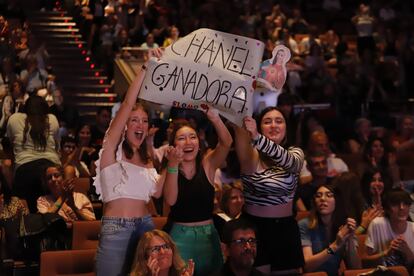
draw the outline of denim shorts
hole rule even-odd
[[[136,248],[140,237],[146,232],[154,229],[154,225],[151,216],[149,215],[139,218],[103,217],[96,259],[96,274],[98,275],[112,276],[125,275],[129,274],[135,253]]]
[[[223,258],[221,250],[219,235],[213,224],[198,226],[187,226],[176,224],[174,224],[171,230],[170,234],[179,249],[180,254],[184,261],[188,262],[188,259],[193,259],[195,266],[195,275],[200,276],[209,275],[220,268],[223,263]]]

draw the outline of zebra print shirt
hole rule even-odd
[[[276,162],[276,165],[266,169],[260,168],[252,174],[241,176],[243,182],[245,201],[247,205],[255,205],[266,206],[286,204],[293,201],[301,168],[304,162],[304,153],[299,147],[290,147],[286,150],[261,134],[258,139],[254,144],[255,148],[269,157]]]

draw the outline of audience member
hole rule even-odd
[[[239,218],[242,212],[242,209],[244,205],[244,200],[242,184],[240,182],[236,182],[232,184],[226,184],[222,186],[220,205],[219,211],[214,214],[213,218],[215,227],[217,230],[222,241],[223,228],[228,221]]]
[[[17,233],[17,229],[10,224],[12,220],[19,221],[22,215],[27,215],[29,212],[28,208],[25,205],[19,198],[13,196],[9,187],[2,173],[0,173],[0,226],[5,230],[4,235],[5,233],[6,256],[2,255],[2,259],[12,258],[16,259],[20,257],[22,253],[19,249],[19,241]]]
[[[46,181],[49,192],[44,196],[40,196],[37,200],[37,208],[38,212],[43,214],[48,213],[57,213],[68,223],[79,220],[83,220],[87,221],[96,220],[92,204],[86,195],[78,192],[74,192],[74,186],[75,178],[70,178],[64,179],[64,175],[63,168],[59,166],[51,166],[46,169],[44,182]]]
[[[381,172],[377,169],[369,169],[365,171],[361,179],[361,188],[365,201],[365,210],[371,207],[375,207],[378,209],[382,209],[383,204],[382,203],[382,197],[386,191],[388,191],[391,187],[390,185],[386,185],[383,180]]]
[[[414,150],[414,121],[413,117],[409,115],[404,115],[400,120],[398,128],[398,131],[392,136],[391,141],[393,147],[397,149],[397,151],[399,151]]]
[[[74,168],[76,177],[90,177],[91,175],[88,167],[80,158],[80,153],[81,149],[77,146],[75,137],[71,134],[68,135],[61,138],[61,161],[63,168],[70,165]]]
[[[146,65],[144,65],[129,88],[122,104],[108,130],[97,163],[96,176],[94,183],[97,194],[101,195],[104,205],[101,231],[96,260],[96,275],[113,275],[126,274],[130,271],[134,253],[139,239],[145,232],[154,229],[154,225],[146,205],[150,201],[151,196],[160,197],[162,192],[163,179],[158,179],[158,175],[148,155],[145,140],[148,132],[149,124],[148,113],[141,104],[135,103],[145,76]],[[150,50],[150,56],[160,58],[162,53],[160,49]],[[106,110],[108,119],[111,111]]]
[[[345,260],[347,269],[355,269],[361,267],[361,263],[357,252],[358,242],[354,234],[356,227],[356,220],[346,217],[344,206],[342,204],[340,195],[338,195],[332,186],[324,185],[318,188],[314,196],[312,212],[309,218],[305,218],[298,223],[300,227],[303,252],[305,259],[305,272],[323,271],[330,275],[338,275],[341,260]]]
[[[134,261],[130,275],[133,276],[140,276],[157,275],[161,276],[165,275],[172,276],[189,276],[193,275],[194,269],[194,263],[190,258],[187,265],[181,257],[178,249],[171,237],[163,231],[159,230],[153,230],[144,233],[139,242],[136,251]]]
[[[42,186],[42,180],[46,168],[54,164],[60,164],[60,161],[57,150],[59,146],[58,140],[58,122],[55,116],[48,113],[48,106],[44,99],[38,96],[32,96],[26,101],[25,110],[26,113],[14,113],[9,119],[7,126],[7,135],[12,143],[14,156],[15,168],[15,175],[13,187],[13,193],[20,198],[26,200],[30,211],[37,212],[36,201],[38,197],[45,194],[45,187]]]
[[[218,142],[215,148],[204,155],[200,152],[201,142],[195,128],[188,124],[176,124],[170,138],[170,147],[167,153],[167,168],[163,171],[167,173],[164,189],[164,198],[166,203],[172,207],[168,218],[173,224],[170,233],[177,245],[182,256],[186,259],[194,259],[195,265],[195,273],[203,275],[213,272],[215,268],[221,265],[223,260],[220,248],[220,239],[212,221],[213,216],[214,200],[215,193],[214,188],[214,176],[217,169],[225,160],[232,143],[231,135],[215,109],[209,107],[206,113],[207,117],[214,127],[218,137]]]
[[[383,205],[385,212],[385,216],[375,218],[370,225],[368,229],[368,236],[365,243],[369,259],[374,263],[389,266],[395,266],[399,265],[406,266],[410,272],[414,261],[414,226],[413,222],[407,221],[410,207],[412,200],[408,193],[400,189],[392,189],[385,195]]]
[[[63,92],[61,88],[57,88],[57,89],[53,91],[53,95],[54,103],[49,109],[50,113],[54,114],[59,121],[60,131],[60,137],[66,136],[69,132],[73,132],[77,127],[79,123],[80,116],[78,110],[72,105],[68,104],[64,101]]]
[[[236,219],[228,222],[225,226],[223,236],[223,240],[225,244],[225,248],[224,250],[226,258],[226,262],[221,269],[211,276],[225,276],[238,275],[257,276],[264,275],[263,273],[253,267],[257,253],[257,242],[256,229],[253,225],[242,219]]]
[[[309,142],[308,148],[308,152],[320,151],[324,153],[327,159],[328,177],[334,177],[344,172],[348,172],[348,167],[345,162],[341,159],[335,156],[332,152],[329,145],[329,139],[326,133],[322,131],[314,131],[311,135]],[[311,180],[312,175],[311,175],[305,161],[305,163],[300,174],[301,183],[306,183]]]
[[[48,74],[44,69],[40,69],[38,66],[38,62],[36,57],[32,54],[28,55],[26,61],[27,65],[26,69],[21,71],[20,76],[20,77],[24,84],[26,88],[26,91],[31,95],[37,92],[38,89],[46,88],[47,82]]]
[[[354,133],[347,142],[347,149],[348,147],[350,153],[359,154],[357,153],[362,153],[369,138],[370,138],[371,132],[371,123],[368,119],[364,118],[360,118],[355,121]]]
[[[111,120],[111,110],[105,107],[102,107],[97,110],[96,119],[96,124],[92,125],[91,128],[91,142],[95,147],[99,147],[102,146],[103,139],[106,132],[109,126],[109,124]]]
[[[291,273],[300,269],[303,265],[303,255],[301,250],[299,229],[293,214],[294,197],[298,183],[298,175],[303,164],[304,156],[300,148],[286,146],[286,121],[282,113],[276,107],[266,107],[258,117],[259,131],[254,119],[246,116],[243,121],[244,129],[235,126],[235,147],[241,166],[241,176],[244,186],[245,206],[243,216],[256,225],[260,239],[258,243],[258,255],[255,266],[264,273],[276,272]],[[273,248],[278,248],[277,252]]]

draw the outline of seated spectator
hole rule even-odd
[[[380,264],[388,266],[396,266],[401,265],[406,267],[410,272],[414,263],[414,223],[406,220],[408,219],[410,205],[412,204],[412,200],[407,192],[400,189],[393,189],[385,195],[383,205],[385,212],[385,216],[375,218],[370,225],[368,229],[368,236],[365,243],[370,260],[375,264]]]
[[[212,275],[213,276],[242,275],[257,276],[264,275],[263,273],[253,267],[257,252],[257,241],[256,230],[253,225],[242,219],[237,219],[228,222],[225,226],[223,236],[223,240],[225,244],[225,256],[227,256],[227,260],[221,269]]]
[[[214,224],[221,238],[222,237],[223,229],[224,225],[229,221],[240,217],[244,203],[244,198],[242,185],[240,182],[236,182],[231,185],[227,184],[223,185],[220,206],[220,210],[213,216]]]
[[[164,48],[167,47],[175,42],[179,39],[179,30],[176,26],[172,25],[174,26],[169,27],[168,34],[169,32],[169,37],[168,37],[164,40],[163,45]]]
[[[363,175],[361,181],[361,188],[365,201],[365,210],[371,207],[375,207],[382,210],[382,196],[384,195],[384,191],[388,191],[390,189],[390,185],[385,184],[380,171],[377,169],[368,169]]]
[[[312,213],[309,218],[305,218],[299,222],[301,233],[302,247],[305,260],[305,266],[304,268],[306,272],[323,271],[330,275],[338,275],[338,270],[340,266],[341,260],[344,260],[348,269],[360,268],[361,264],[357,252],[358,243],[355,237],[354,232],[356,228],[356,221],[351,218],[346,218],[345,211],[341,202],[341,198],[336,192],[333,186],[329,186],[323,185],[317,190],[314,196]]]
[[[91,142],[91,125],[86,123],[81,124],[76,134],[76,138],[77,146],[79,149],[79,160],[85,163],[91,173],[91,167],[93,163],[93,161],[98,159],[98,152],[93,146]]]
[[[26,113],[14,113],[9,119],[7,126],[7,134],[13,147],[15,167],[15,175],[13,187],[13,193],[20,198],[27,201],[30,212],[35,213],[37,210],[36,205],[36,201],[38,197],[45,194],[45,191],[42,182],[46,168],[54,164],[60,164],[60,159],[57,151],[58,145],[58,132],[59,128],[57,118],[53,115],[48,113],[48,106],[44,99],[38,96],[31,96],[26,102],[25,109]]]
[[[310,182],[304,183],[298,187],[297,194],[298,197],[302,202],[305,206],[305,210],[310,210],[313,199],[313,195],[320,186],[328,184],[332,180],[328,176],[327,159],[324,153],[319,151],[310,153],[306,159],[306,164],[308,167],[308,169],[312,175],[312,179]]]
[[[78,110],[74,107],[68,104],[64,101],[63,92],[61,88],[57,88],[57,89],[53,91],[54,104],[49,109],[50,113],[54,114],[59,121],[59,125],[61,129],[61,137],[67,134],[67,132],[76,130],[77,126],[79,122],[79,114]]]
[[[356,154],[361,153],[364,149],[365,144],[367,143],[369,138],[371,134],[371,121],[365,118],[360,118],[356,120],[353,134],[347,142],[347,147],[350,153],[354,153]]]
[[[12,196],[11,191],[2,173],[0,173],[0,227],[4,227],[5,231],[6,256],[2,255],[2,259],[11,258],[16,258],[20,257],[21,252],[19,252],[19,241],[17,235],[17,229],[13,227],[12,228],[13,224],[8,223],[12,220],[15,219],[19,220],[21,215],[25,215],[29,213],[28,209],[22,202],[19,198]]]
[[[159,45],[155,42],[153,33],[148,33],[146,37],[146,41],[142,44],[141,43],[141,48],[146,49],[160,48],[159,47]]]
[[[335,187],[335,189],[341,197],[344,205],[344,209],[347,210],[347,215],[352,218],[354,218],[359,225],[356,231],[356,234],[363,234],[366,230],[373,219],[378,216],[382,216],[382,208],[372,207],[365,209],[365,201],[362,194],[360,183],[359,179],[357,175],[351,172],[345,172],[339,176],[334,179],[331,184]]]
[[[414,150],[414,120],[412,116],[408,115],[406,115],[401,118],[397,132],[392,136],[391,141],[393,147],[397,149],[397,151]]]
[[[61,160],[63,168],[69,165],[74,167],[75,171],[75,177],[90,177],[89,167],[80,159],[80,150],[77,146],[75,137],[71,134],[68,135],[61,138]]]
[[[135,256],[130,275],[133,276],[162,275],[166,275],[189,276],[193,275],[194,268],[194,264],[192,260],[188,260],[188,264],[182,259],[174,242],[168,234],[158,229],[144,233],[140,240],[136,250]]]
[[[381,138],[371,137],[367,142],[364,148],[363,152],[362,161],[358,165],[356,169],[357,173],[361,178],[365,171],[372,169],[376,169],[380,171],[385,182],[391,186],[392,185],[399,186],[401,182],[400,173],[400,169],[397,163],[396,157],[396,153],[388,149]]]
[[[311,134],[308,146],[308,152],[319,151],[324,153],[327,159],[328,177],[334,177],[344,172],[348,172],[348,167],[342,159],[335,157],[335,154],[332,153],[329,146],[329,139],[326,133],[321,131],[315,131]],[[305,161],[301,171],[300,176],[301,183],[306,183],[310,181],[312,176],[308,169]]]
[[[97,110],[96,119],[96,124],[91,126],[91,142],[95,147],[99,147],[102,146],[103,139],[107,129],[111,120],[111,110],[106,107],[101,107]]]
[[[28,55],[27,60],[27,68],[21,71],[20,76],[26,88],[26,91],[30,94],[36,93],[38,89],[45,88],[46,88],[47,84],[48,73],[43,69],[38,68],[38,62],[36,56],[32,55]]]
[[[294,8],[292,12],[292,17],[287,20],[287,24],[289,29],[291,33],[296,34],[303,34],[308,33],[308,27],[309,25],[306,20],[302,17],[301,10],[298,8]]]
[[[96,220],[92,205],[92,204],[85,194],[74,192],[74,178],[69,178],[64,180],[63,169],[59,166],[51,166],[46,169],[45,176],[45,182],[49,190],[49,194],[39,197],[37,201],[37,208],[39,213],[57,213],[67,222],[71,222],[79,220]]]

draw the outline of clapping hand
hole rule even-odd
[[[383,215],[383,210],[377,206],[374,206],[368,209],[363,212],[361,222],[361,226],[366,229],[367,229],[370,223],[374,218],[379,217]]]
[[[347,218],[347,220],[346,224],[345,224],[340,227],[336,237],[336,243],[338,247],[339,247],[343,246],[345,242],[349,239],[349,237],[353,235],[356,228],[356,222],[355,220],[351,218]]]
[[[182,162],[184,153],[181,147],[177,147],[169,146],[166,152],[166,157],[168,160],[168,166],[173,167],[178,167],[178,165]]]
[[[159,263],[158,262],[157,258],[151,255],[150,255],[147,262],[147,267],[148,267],[150,271],[152,276],[158,276],[160,271]]]

